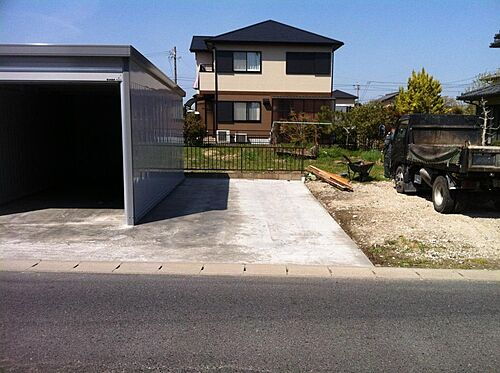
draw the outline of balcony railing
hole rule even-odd
[[[200,72],[212,72],[214,71],[213,66],[213,64],[200,64]]]

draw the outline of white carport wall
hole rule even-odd
[[[39,86],[55,84],[76,87],[93,84],[97,87],[104,85],[120,85],[121,134],[123,169],[123,192],[125,219],[126,224],[134,225],[183,180],[183,133],[182,102],[185,92],[173,82],[132,46],[58,45],[0,45],[0,87],[23,85]],[[16,146],[6,146],[15,142],[9,135],[16,124],[0,123],[0,145],[5,145],[6,151],[0,152],[0,204],[23,196],[34,191],[25,187],[23,179],[30,171],[29,166],[17,167],[16,162],[20,162],[24,150],[22,142]],[[16,121],[16,114],[4,117],[3,121]],[[0,97],[8,101],[10,93],[7,89]],[[24,174],[19,174],[19,169],[25,169]]]

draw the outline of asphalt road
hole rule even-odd
[[[0,366],[9,371],[200,371],[204,372],[305,371],[500,371],[500,287],[497,283],[351,280],[313,279],[282,279],[203,277],[2,273],[0,277]]]

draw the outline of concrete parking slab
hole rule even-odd
[[[35,265],[36,265],[41,261],[39,260],[0,260],[0,271],[24,271]]]
[[[10,259],[75,260],[87,261],[186,262],[294,264],[372,267],[370,261],[300,181],[231,179],[222,177],[188,177],[177,189],[144,218],[142,224],[132,227],[122,225],[122,210],[108,209],[47,209],[0,215],[0,257]]]

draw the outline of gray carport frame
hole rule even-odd
[[[69,45],[29,44],[13,45],[0,45],[0,83],[107,83],[120,84],[123,166],[124,204],[126,225],[134,225],[153,207],[183,180],[182,148],[177,145],[182,142],[182,98],[186,93],[173,82],[132,46],[126,45]],[[153,159],[159,145],[169,147],[164,156]]]

